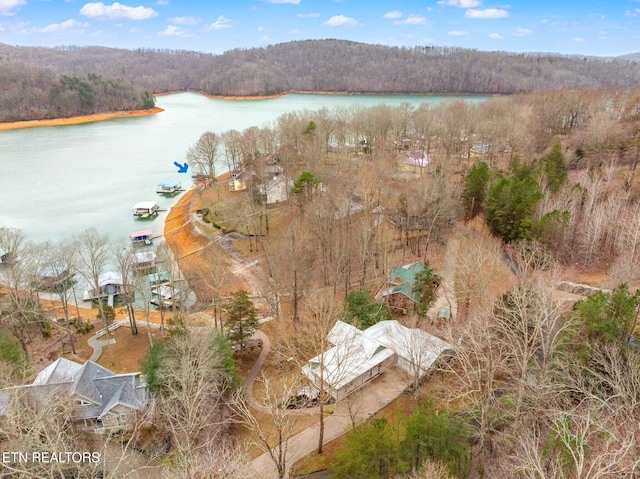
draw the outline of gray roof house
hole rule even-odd
[[[68,396],[74,405],[74,419],[98,433],[126,429],[130,428],[136,413],[145,409],[149,403],[149,393],[141,373],[117,374],[89,360],[82,365],[64,358],[59,358],[39,373],[32,384],[0,389],[0,415],[7,414],[10,407],[12,394],[25,394],[33,402],[46,401],[54,394]]]

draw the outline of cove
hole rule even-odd
[[[152,220],[135,220],[132,214],[131,206],[142,201],[157,201],[163,210],[168,210],[179,197],[167,198],[156,194],[156,184],[169,180],[180,181],[183,188],[191,188],[191,175],[178,173],[173,161],[183,163],[187,151],[205,131],[221,132],[232,129],[242,130],[251,126],[268,126],[281,115],[290,111],[328,109],[358,105],[366,107],[381,104],[392,106],[408,103],[417,106],[425,102],[436,103],[453,99],[481,101],[486,97],[444,96],[402,96],[332,95],[294,94],[269,99],[237,101],[208,98],[196,93],[180,93],[157,97],[157,103],[164,111],[155,115],[107,120],[91,123],[0,131],[0,161],[2,184],[0,191],[0,225],[21,228],[32,242],[60,241],[93,226],[101,233],[107,233],[112,241],[126,240],[131,231],[150,229],[157,235],[162,234],[165,212]]]

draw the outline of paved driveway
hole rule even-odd
[[[386,406],[401,394],[410,385],[411,381],[407,374],[394,366],[369,383],[359,392],[346,398],[335,406],[335,411],[332,415],[325,414],[324,445],[352,428],[353,421],[361,423]],[[290,466],[303,457],[315,451],[318,445],[319,431],[319,423],[316,424],[288,440],[287,455],[287,465]],[[278,478],[275,467],[268,454],[264,453],[249,464],[255,476],[261,479]]]

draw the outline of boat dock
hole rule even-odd
[[[157,185],[156,192],[159,194],[171,195],[179,192],[186,191],[181,188],[181,183],[178,181],[166,181]]]
[[[132,209],[133,211],[133,216],[141,218],[148,218],[153,216],[157,216],[160,211],[161,211],[157,202],[151,201],[145,201],[135,204]]]

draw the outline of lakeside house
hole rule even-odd
[[[118,431],[130,429],[134,424],[137,415],[149,406],[150,398],[147,386],[140,372],[117,374],[91,361],[80,364],[65,358],[59,358],[40,372],[31,384],[0,389],[0,416],[8,414],[13,407],[18,407],[26,401],[30,401],[35,406],[48,404],[53,400],[67,401],[73,405],[72,418],[79,427],[91,430],[97,433],[114,433]]]
[[[425,150],[412,150],[403,152],[398,155],[398,166],[400,171],[412,173],[422,173],[426,167],[430,165],[432,161],[428,154]]]
[[[417,328],[408,328],[393,320],[380,322],[363,331],[342,321],[337,321],[327,338],[332,347],[326,351],[313,358],[302,368],[302,372],[316,388],[324,390],[337,401],[356,391],[388,369],[396,365],[419,380],[427,375],[443,353],[452,352],[453,348],[446,342]]]
[[[238,167],[231,171],[229,181],[229,191],[243,191],[247,189],[252,172],[245,169],[241,167]]]
[[[73,279],[73,274],[67,266],[61,264],[53,265],[41,268],[35,274],[31,276],[31,284],[38,289],[48,289],[63,285],[69,282]]]
[[[387,279],[373,296],[378,301],[385,301],[391,309],[400,314],[407,314],[407,312],[413,310],[415,304],[420,301],[420,297],[418,293],[414,291],[415,280],[417,275],[425,270],[425,263],[417,262],[400,266],[393,266],[390,271]]]
[[[10,265],[15,263],[16,261],[17,263],[17,254],[13,252],[7,251],[0,251],[0,264],[6,265]]]

